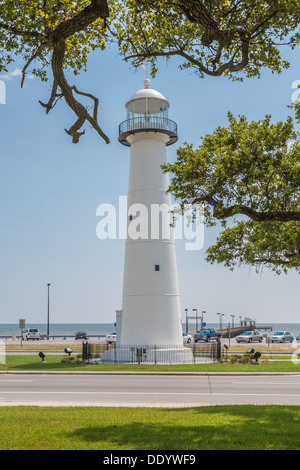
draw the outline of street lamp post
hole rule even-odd
[[[47,308],[48,306],[47,311],[47,338],[49,341],[49,322],[50,304],[49,293],[49,289],[51,284],[49,283],[47,284],[48,290],[48,303]]]
[[[221,313],[217,313],[217,314],[219,317],[219,323],[220,331],[222,328],[222,319],[221,318],[222,314]]]
[[[202,330],[203,322],[204,314],[206,314],[206,311],[202,311],[201,322],[201,328]]]
[[[196,312],[196,331],[198,331],[198,309],[193,309],[194,312]]]

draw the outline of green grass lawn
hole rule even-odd
[[[0,450],[26,449],[93,450],[201,450],[284,449],[300,449],[300,406],[272,406],[236,405],[234,406],[215,406],[183,408],[176,408],[76,407],[34,407],[22,406],[12,407],[0,406]],[[242,371],[263,372],[300,372],[300,366],[295,365],[290,361],[280,361],[264,363],[258,366],[243,364],[157,365],[107,364],[86,365],[81,362],[60,363],[61,359],[66,359],[66,355],[59,356],[51,355],[46,356],[46,362],[42,362],[38,355],[11,356],[7,355],[5,364],[0,365],[0,370],[21,371],[48,370],[57,371],[64,370],[127,371],[222,372]]]
[[[296,373],[300,372],[300,365],[296,365],[290,360],[284,361],[279,359],[278,361],[263,362],[259,365],[247,364],[234,364],[226,363],[204,364],[173,365],[167,364],[162,365],[140,364],[86,364],[79,360],[75,356],[73,362],[60,363],[62,359],[67,359],[67,355],[46,355],[45,362],[42,362],[37,353],[36,355],[6,356],[6,364],[0,364],[0,370],[19,371],[34,371],[38,370],[59,371],[69,370],[74,371],[144,371],[154,372],[152,371],[163,372],[169,371],[178,372],[271,372],[291,372]]]
[[[276,450],[284,449],[295,450],[300,448],[300,406],[248,406],[237,405],[233,406],[215,406],[173,409],[163,408],[137,408],[65,407],[0,407],[0,450],[45,450],[165,450],[244,450],[249,449]]]

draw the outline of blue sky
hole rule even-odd
[[[46,116],[38,101],[48,102],[51,83],[42,83],[37,78],[27,79],[21,91],[19,74],[1,74],[5,79],[7,96],[5,105],[0,105],[0,215],[1,219],[0,232],[0,323],[16,323],[19,318],[25,318],[28,323],[45,323],[47,316],[47,283],[51,283],[51,322],[57,323],[80,322],[103,323],[115,321],[115,309],[121,308],[125,240],[112,240],[100,241],[96,236],[96,208],[103,203],[117,204],[119,196],[127,194],[129,169],[129,149],[118,143],[118,124],[126,118],[124,104],[143,84],[145,70],[134,71],[118,57],[117,51],[111,49],[91,54],[88,72],[76,77],[69,75],[70,79],[79,89],[93,93],[100,98],[99,122],[110,138],[112,144],[106,145],[89,125],[85,125],[86,133],[75,146],[64,130],[73,124],[74,116],[62,101]],[[178,70],[176,59],[168,63],[160,60],[160,69],[156,79],[152,81],[152,87],[162,92],[170,102],[170,118],[178,123],[179,141],[168,149],[168,161],[175,161],[177,147],[185,142],[193,142],[195,146],[199,145],[201,136],[227,123],[227,111],[245,115],[251,120],[261,119],[266,114],[272,114],[274,121],[285,119],[290,112],[286,106],[291,103],[292,82],[300,79],[298,50],[292,52],[286,49],[283,54],[291,60],[291,68],[278,76],[265,71],[260,79],[245,79],[244,83],[232,82],[224,78],[198,78],[194,73]],[[278,277],[266,270],[257,275],[254,269],[243,267],[233,272],[220,265],[208,265],[204,260],[205,249],[214,241],[217,231],[205,229],[204,249],[197,251],[186,251],[184,241],[177,241],[177,259],[183,319],[184,308],[206,310],[206,322],[218,322],[217,312],[224,313],[223,322],[230,322],[230,315],[250,316],[260,322],[299,322],[299,275],[292,273]],[[9,73],[22,67],[22,62],[10,65]]]

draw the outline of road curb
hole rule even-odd
[[[300,372],[261,372],[257,371],[251,372],[184,372],[176,371],[172,372],[152,371],[113,371],[0,371],[0,375],[69,375],[84,375],[88,376],[95,375],[108,375],[139,376],[143,375],[154,376],[194,376],[198,377],[227,376],[227,377],[234,376],[299,376]]]

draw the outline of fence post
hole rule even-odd
[[[219,338],[217,340],[217,360],[220,361],[221,357],[221,342]]]
[[[89,350],[88,346],[89,346],[88,342],[83,342],[82,345],[82,360],[84,361],[88,361],[89,357]]]
[[[86,347],[85,349],[85,344],[83,341],[82,346],[82,360],[84,361],[86,356],[85,351]]]

